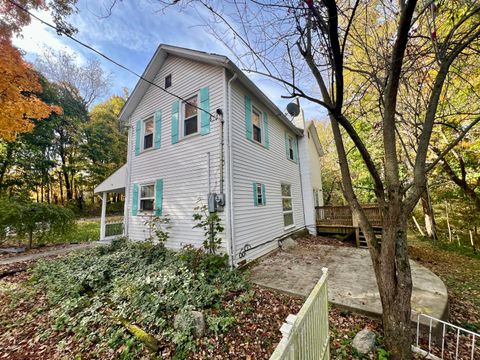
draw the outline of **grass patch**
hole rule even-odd
[[[100,221],[80,221],[75,224],[73,230],[69,232],[62,236],[54,236],[45,238],[41,244],[66,244],[87,242],[99,240],[100,232]]]

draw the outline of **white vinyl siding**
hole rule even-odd
[[[232,163],[234,195],[234,246],[233,253],[235,262],[254,259],[272,250],[278,246],[276,240],[267,244],[246,252],[244,257],[240,259],[239,254],[246,245],[253,247],[287,233],[284,225],[280,185],[283,182],[291,184],[292,200],[294,211],[294,227],[289,231],[302,228],[304,224],[299,168],[298,164],[287,159],[285,153],[285,134],[286,126],[273,113],[268,112],[269,149],[262,147],[247,139],[245,135],[245,95],[251,96],[252,108],[257,104],[262,104],[237,81],[232,82],[232,122],[233,126],[232,145]],[[265,184],[267,195],[267,202],[265,206],[252,206],[252,182]]]
[[[178,99],[151,85],[130,118],[131,132],[129,152],[135,154],[135,122],[148,117],[157,111],[162,111],[161,132],[161,148],[157,151],[146,151],[137,156],[128,156],[131,161],[130,180],[126,190],[126,212],[128,216],[128,236],[134,240],[144,240],[148,235],[148,230],[144,223],[146,218],[142,216],[131,216],[132,183],[144,184],[153,183],[160,178],[164,180],[163,197],[163,216],[170,218],[170,237],[166,246],[177,249],[189,244],[200,247],[204,239],[203,230],[193,228],[195,222],[192,216],[199,200],[207,205],[208,183],[208,156],[210,156],[210,172],[212,192],[219,192],[219,158],[219,137],[220,121],[211,122],[209,135],[195,136],[186,141],[171,144],[171,115],[172,103]],[[210,99],[210,109],[224,108],[224,68],[211,66],[195,61],[169,55],[153,81],[163,88],[166,76],[171,74],[173,81],[169,90],[187,99],[204,87],[209,87]],[[224,213],[219,213],[223,223]],[[184,108],[180,105],[180,112]]]

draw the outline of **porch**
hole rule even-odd
[[[117,170],[94,189],[94,193],[101,195],[102,199],[100,231],[100,241],[110,240],[116,237],[124,235],[124,221],[123,216],[115,215],[107,215],[107,206],[109,194],[125,194],[126,180],[126,164]]]
[[[352,213],[349,206],[315,206],[316,216],[316,220],[317,234],[342,235],[346,237],[354,235],[357,247],[368,247],[363,233],[360,228],[358,219],[355,218]],[[381,240],[382,227],[382,214],[377,204],[366,204],[362,206],[368,219],[373,226],[375,232],[378,238]]]

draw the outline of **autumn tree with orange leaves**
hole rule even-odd
[[[0,0],[0,134],[0,139],[13,142],[18,134],[32,131],[34,126],[32,119],[45,119],[53,112],[61,112],[61,107],[48,105],[39,99],[36,94],[41,93],[42,89],[37,76],[31,66],[24,60],[20,51],[12,45],[11,37],[20,33],[22,27],[28,25],[31,20],[30,15],[8,0]],[[56,0],[47,2],[40,0],[21,0],[20,5],[27,10],[41,9],[51,9],[55,23],[67,32],[71,33],[76,30],[65,22],[64,18],[73,12],[76,0]]]

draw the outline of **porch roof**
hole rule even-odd
[[[94,193],[111,192],[124,192],[126,185],[126,164],[124,164],[94,189]]]

